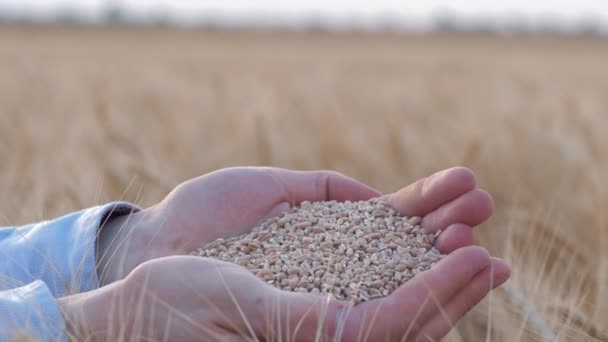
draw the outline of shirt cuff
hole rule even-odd
[[[82,264],[72,265],[71,269],[80,271],[80,273],[75,274],[73,278],[75,281],[72,288],[72,293],[77,292],[84,292],[98,288],[100,283],[97,272],[96,257],[97,238],[100,230],[106,222],[117,217],[133,213],[141,210],[141,208],[127,202],[113,202],[102,206],[96,207],[86,210],[80,219],[82,221],[77,223],[75,233],[81,235],[82,243],[83,248],[75,250],[75,256],[71,259],[75,261],[82,260]]]
[[[114,202],[73,213],[56,219],[21,227],[0,228],[0,282],[0,290],[15,288],[41,279],[55,297],[92,290],[100,286],[96,268],[96,250],[97,234],[103,224],[110,219],[140,210],[140,208],[126,202]]]
[[[0,335],[0,341],[14,341],[21,337],[27,340],[46,341],[68,341],[65,331],[65,322],[53,295],[47,286],[42,281],[38,280],[24,286],[0,292]]]

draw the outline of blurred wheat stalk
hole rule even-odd
[[[608,46],[595,40],[542,38],[342,36],[161,31],[49,29],[0,28],[0,177],[2,225],[17,224],[50,217],[97,203],[122,198],[149,206],[182,180],[222,167],[246,164],[308,169],[323,168],[339,170],[389,192],[433,171],[458,164],[472,168],[496,199],[497,215],[477,231],[481,243],[513,263],[515,273],[507,291],[501,290],[473,311],[448,338],[452,341],[495,340],[541,340],[545,334],[534,321],[539,320],[559,339],[577,341],[608,340],[608,220],[608,143],[606,115],[608,108],[608,70],[605,66]]]

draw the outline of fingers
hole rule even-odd
[[[493,213],[493,200],[486,191],[475,189],[476,183],[474,174],[465,167],[456,167],[441,171],[427,178],[421,180],[397,192],[383,197],[389,204],[403,215],[410,216],[424,216],[421,225],[431,232],[441,229],[445,230],[450,225],[457,222],[472,226],[476,226],[486,220]],[[280,181],[286,192],[286,203],[280,203],[272,210],[272,214],[283,212],[289,206],[294,206],[305,200],[311,201],[332,200],[344,201],[366,200],[381,195],[378,191],[353,179],[333,171],[295,171],[270,168],[272,175]],[[459,239],[452,244],[463,244]]]
[[[428,178],[424,178],[404,188],[395,193],[390,194],[384,197],[393,208],[403,215],[408,216],[423,216],[450,201],[475,188],[476,181],[474,175],[469,169],[462,167],[456,167],[441,171],[432,175]]]
[[[435,246],[441,253],[445,254],[449,254],[457,249],[475,244],[475,239],[473,233],[473,228],[467,225],[457,223],[459,224],[452,224],[441,233],[437,238],[435,242]]]
[[[289,204],[293,206],[298,204],[303,201],[320,201],[331,200],[344,201],[349,200],[351,201],[364,200],[380,196],[380,192],[354,179],[333,171],[295,171],[283,169],[269,169],[278,179],[283,185],[287,193]]]
[[[453,223],[462,223],[472,227],[478,225],[489,218],[492,214],[494,209],[493,201],[490,195],[486,192],[480,189],[476,189],[467,192],[454,200],[438,208],[424,217],[421,224],[428,231],[433,231],[439,229],[444,229]]]
[[[419,332],[416,341],[438,341],[448,333],[454,326],[458,320],[462,318],[465,314],[482,300],[493,289],[503,284],[510,277],[510,267],[503,261],[497,258],[492,258],[491,263],[478,273],[470,283],[442,308],[442,312],[439,313],[426,324]]]
[[[438,312],[437,304],[446,305],[452,298],[470,283],[475,276],[491,262],[488,252],[480,247],[470,246],[455,251],[429,270],[419,274],[393,292],[390,296],[360,304],[352,310],[358,323],[347,332],[352,334],[352,329],[362,326],[365,334],[374,337],[373,340],[389,340],[400,339],[405,336],[415,336],[420,327]]]

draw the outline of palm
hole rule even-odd
[[[348,310],[346,303],[313,295],[283,291],[268,285],[240,266],[214,259],[184,256],[176,256],[151,260],[141,265],[125,279],[124,290],[127,297],[139,303],[143,319],[139,322],[127,320],[130,340],[158,340],[162,336],[170,336],[171,340],[189,341],[210,340],[244,341],[254,336],[262,340],[276,339],[289,341],[336,340],[350,341],[369,340],[435,340],[443,336],[450,327],[445,318],[454,319],[465,296],[472,294],[470,288],[458,291],[462,284],[471,283],[473,288],[480,286],[488,275],[484,262],[488,261],[486,253],[479,248],[467,247],[455,252],[454,256],[438,264],[436,272],[424,272],[386,298],[367,302]],[[117,301],[109,304],[110,309],[119,310],[109,317],[122,317],[131,310],[132,301]],[[434,297],[444,310],[443,315],[434,303],[424,304],[428,291],[425,285],[440,284],[435,289]],[[463,269],[457,265],[465,262],[468,267]],[[167,316],[173,318],[167,324]],[[445,288],[441,284],[451,284]]]
[[[124,290],[127,296],[140,304],[141,320],[127,321],[128,326],[122,329],[128,332],[127,340],[147,341],[166,340],[189,341],[214,340],[214,341],[243,340],[239,336],[250,335],[245,326],[248,322],[242,321],[238,310],[242,307],[247,316],[255,315],[255,305],[251,305],[265,289],[254,275],[237,265],[204,258],[181,256],[174,256],[164,258],[154,259],[144,263],[125,278]],[[109,305],[112,310],[118,310],[109,316],[121,317],[130,310],[131,302],[118,299]],[[122,336],[110,336],[118,340]]]

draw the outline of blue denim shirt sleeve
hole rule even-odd
[[[136,211],[140,209],[126,202],[115,202],[69,214],[56,219],[19,227],[8,227],[0,228],[0,341],[13,340],[16,330],[30,337],[46,341],[67,340],[63,333],[64,321],[56,305],[55,298],[67,295],[96,289],[99,285],[96,269],[95,251],[97,234],[100,227],[107,219]]]

